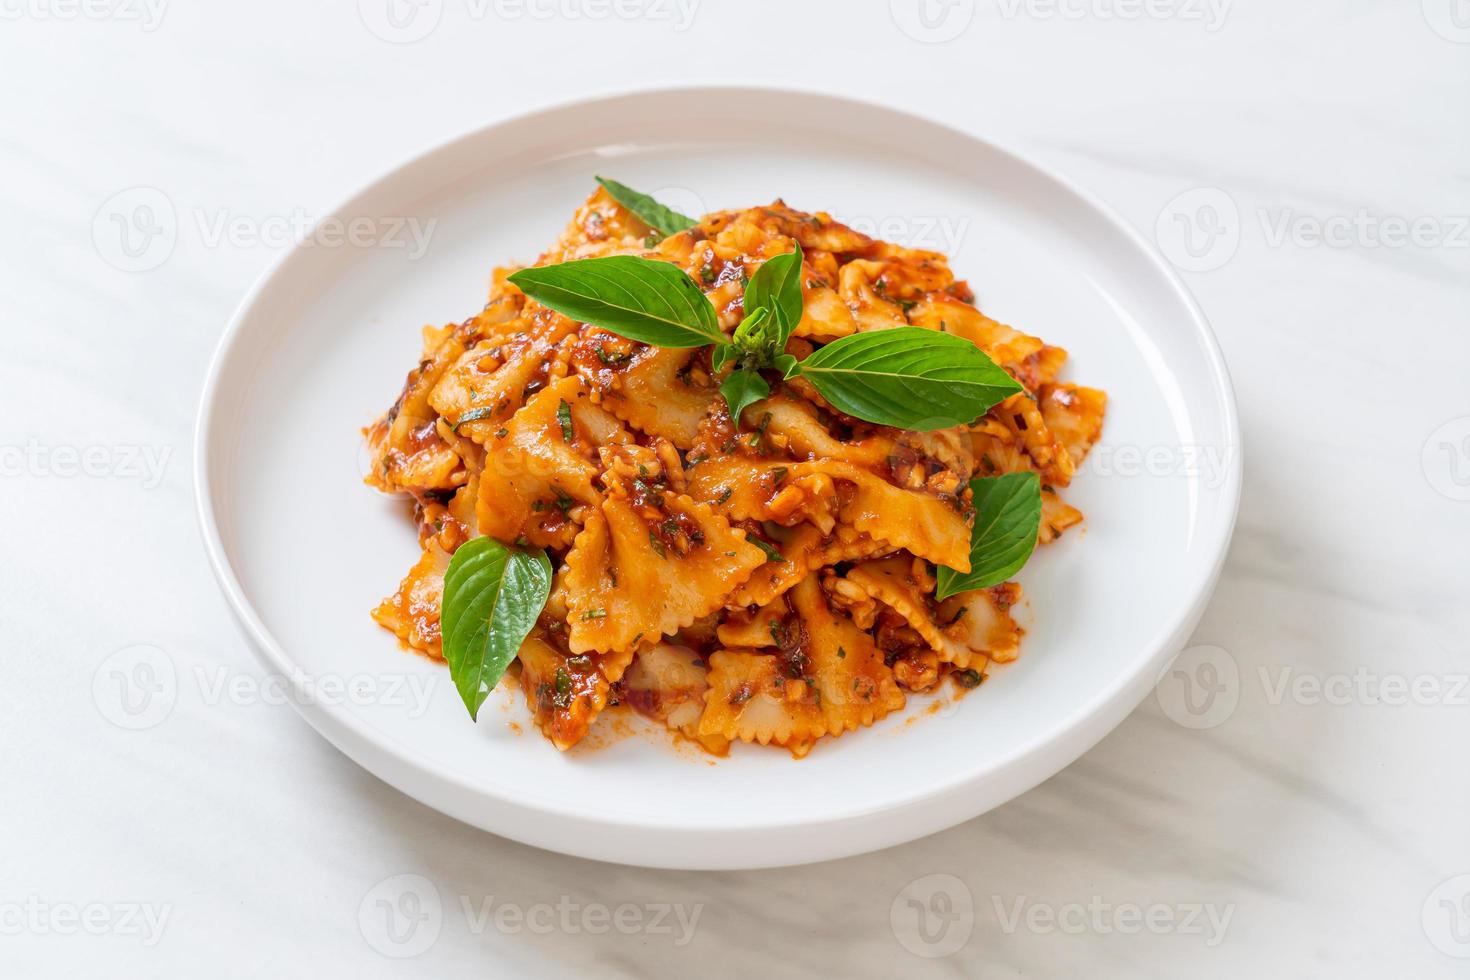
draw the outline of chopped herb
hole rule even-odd
[[[786,562],[787,560],[774,546],[755,536],[747,536],[747,541],[755,545],[759,548],[766,554],[768,562]]]
[[[788,637],[786,625],[782,620],[776,619],[769,620],[768,626],[770,634],[778,647],[784,647],[788,641]]]
[[[644,495],[654,507],[662,507],[664,500],[662,493],[640,478],[634,480],[634,486],[640,493]]]
[[[572,685],[570,676],[564,668],[558,668],[555,677],[555,695],[552,702],[559,708],[566,708],[570,706]]]
[[[567,658],[567,665],[580,672],[591,666],[591,657],[585,654],[581,654]]]
[[[764,439],[767,429],[772,417],[772,413],[766,412],[762,414],[759,424],[756,429],[752,434],[749,441],[749,445],[753,448],[760,448],[761,444]]]
[[[545,502],[538,499],[533,502],[532,509],[535,512],[540,512],[544,510],[545,506]]]
[[[502,427],[495,434],[496,438],[503,439],[508,435],[508,428]]]
[[[570,404],[564,400],[560,400],[557,411],[557,417],[559,421],[564,441],[570,444],[574,439],[574,435]]]
[[[601,608],[591,608],[582,613],[581,620],[586,621],[598,620],[606,618],[607,614],[605,610]]]
[[[950,626],[956,623],[967,614],[969,610],[967,606],[962,606],[951,618],[945,625]]]
[[[700,268],[700,277],[703,284],[707,286],[713,284],[715,280],[716,274],[712,265],[707,262]]]
[[[748,685],[742,685],[728,697],[727,703],[731,705],[740,705],[749,701],[753,695],[753,693]]]
[[[661,558],[667,558],[667,551],[663,542],[659,540],[656,532],[650,530],[649,534],[650,544],[654,552]]]
[[[727,551],[723,554],[728,557],[737,557],[737,552],[731,551]]]
[[[733,488],[729,487],[724,487],[716,502],[722,505],[726,503],[729,500],[733,493]]]
[[[845,659],[846,655],[847,655],[845,649],[839,646],[837,655],[839,659]]]
[[[621,364],[631,359],[631,354],[625,353],[618,353],[608,354],[603,346],[599,345],[596,351],[596,355],[601,363],[608,366]]]
[[[553,487],[556,505],[565,518],[571,508],[575,504],[575,500],[559,487]]]
[[[495,414],[494,409],[486,406],[473,408],[462,414],[452,427],[451,432],[457,432],[462,425],[487,418]]]
[[[789,471],[788,467],[781,466],[775,468],[771,471],[774,485],[779,486],[787,475]]]

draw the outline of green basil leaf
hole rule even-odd
[[[971,570],[967,574],[942,566],[937,569],[935,599],[940,600],[961,592],[988,587],[1007,581],[1025,565],[1036,546],[1041,516],[1040,478],[1034,471],[990,477],[975,477],[971,482],[975,514],[971,537]]]
[[[782,353],[789,338],[801,319],[804,307],[801,278],[803,254],[798,243],[794,251],[773,257],[765,261],[752,276],[745,291],[744,302],[747,311],[762,308],[773,310],[777,330],[771,341],[771,355]]]
[[[729,406],[731,418],[738,430],[741,415],[745,408],[757,401],[765,398],[771,393],[767,383],[755,370],[737,369],[721,384],[720,391]]]
[[[549,594],[552,575],[551,564],[542,550],[522,551],[508,548],[488,536],[468,540],[455,551],[445,575],[441,609],[441,630],[444,655],[457,688],[473,718],[512,660],[542,611]]]
[[[715,346],[711,352],[711,369],[717,373],[730,361],[737,358],[741,355],[741,350],[732,344]]]
[[[598,176],[595,180],[621,205],[648,225],[666,236],[695,227],[699,222],[666,207],[653,198],[616,181]]]
[[[773,368],[783,373],[783,379],[788,380],[800,374],[800,364],[794,356],[782,353],[776,356],[773,361]]]
[[[1022,386],[971,342],[954,335],[916,327],[899,327],[850,335],[821,347],[802,361],[798,369],[838,411],[874,423],[924,432],[968,423],[1004,399],[1023,390]]]
[[[523,269],[509,276],[509,280],[538,302],[570,318],[601,327],[629,339],[666,348],[686,348],[730,342],[720,328],[713,306],[698,286],[681,268],[669,262],[622,255],[572,261],[555,265]]]

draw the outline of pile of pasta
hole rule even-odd
[[[802,378],[778,384],[734,424],[711,371],[710,350],[653,348],[572,320],[529,300],[496,269],[485,309],[462,323],[424,330],[423,355],[389,412],[365,431],[376,462],[368,483],[412,498],[423,556],[373,617],[415,651],[442,659],[439,613],[444,574],[454,549],[475,535],[548,551],[555,573],[549,602],[502,684],[520,684],[540,731],[563,751],[581,740],[606,706],[625,703],[719,755],[735,740],[783,747],[801,757],[823,736],[839,736],[904,708],[907,693],[934,690],[948,674],[964,689],[978,684],[990,664],[1015,660],[1023,632],[1012,615],[1022,590],[1012,582],[935,601],[935,566],[969,567],[971,476],[1036,471],[1044,488],[1040,543],[1050,543],[1083,517],[1059,498],[1103,426],[1105,393],[1057,380],[1067,352],[984,316],[943,255],[874,240],[822,214],[801,213],[782,204],[708,214],[694,228],[663,239],[599,188],[582,206],[540,265],[620,253],[675,262],[704,287],[728,333],[741,321],[744,285],[764,260],[802,245],[805,312],[787,347],[799,358],[837,337],[907,324],[970,339],[1026,387],[970,426],[920,433],[873,425],[839,414]]]

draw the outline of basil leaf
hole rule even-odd
[[[668,236],[698,225],[697,221],[670,209],[651,197],[613,180],[597,176],[596,180],[609,194],[618,203],[631,212],[642,221],[662,234]]]
[[[513,550],[486,536],[468,540],[455,551],[445,575],[441,609],[441,630],[444,655],[457,688],[473,718],[512,660],[542,611],[549,594],[552,575],[550,563],[544,552]]]
[[[783,352],[787,341],[801,319],[804,307],[801,278],[803,254],[798,243],[794,251],[767,259],[753,274],[746,288],[744,299],[745,310],[753,310],[763,308],[773,311],[777,329],[770,342],[772,356]]]
[[[522,269],[507,278],[534,300],[570,318],[612,331],[630,340],[667,348],[686,348],[730,342],[720,328],[713,305],[687,273],[669,262],[622,255],[572,261],[555,265]]]
[[[711,352],[711,369],[718,374],[725,364],[741,355],[741,351],[732,344],[715,346]]]
[[[767,308],[761,307],[748,312],[737,326],[732,336],[732,344],[742,352],[757,353],[765,344],[767,340],[766,327],[771,315]]]
[[[971,570],[967,574],[942,566],[937,569],[935,599],[940,600],[961,592],[988,587],[1007,581],[1026,564],[1037,543],[1041,514],[1040,478],[1034,471],[990,477],[975,477],[971,482],[975,514],[971,537]]]
[[[738,430],[742,413],[744,409],[755,402],[765,398],[770,394],[769,385],[755,370],[737,369],[721,384],[720,391],[729,406],[731,418]]]
[[[799,370],[837,410],[869,422],[917,431],[928,431],[969,423],[1005,398],[1024,390],[1022,386],[971,342],[950,334],[914,327],[900,327],[850,335],[825,345],[800,362]]]

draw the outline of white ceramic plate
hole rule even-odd
[[[390,220],[373,225],[389,240],[379,247],[300,246],[284,255],[247,296],[225,334],[206,386],[197,433],[197,494],[207,549],[226,595],[267,667],[296,682],[305,718],[350,757],[400,790],[458,819],[526,843],[595,859],[677,868],[746,868],[825,860],[903,842],[967,820],[1041,782],[1087,750],[1136,706],[1193,628],[1217,576],[1234,523],[1240,478],[1237,421],[1226,369],[1205,320],[1177,278],[1137,235],[1084,193],[1017,156],[935,122],[843,98],[758,89],[689,89],[624,95],[542,111],[472,133],[404,164],[331,213],[338,216],[434,221],[426,252],[393,246]],[[987,312],[1071,351],[1069,377],[1110,393],[1105,439],[1066,497],[1088,515],[1087,529],[1039,552],[1020,578],[1028,596],[1022,656],[951,710],[929,711],[917,696],[904,716],[820,745],[801,762],[781,751],[739,745],[717,762],[648,732],[560,755],[533,729],[518,698],[499,690],[472,725],[443,668],[407,653],[367,615],[419,555],[405,508],[362,486],[358,430],[391,402],[419,351],[419,326],[462,320],[483,304],[491,264],[535,258],[591,189],[594,172],[617,177],[687,212],[760,204],[778,197],[904,243],[947,251]],[[1222,472],[1190,465],[1191,459],[1222,462]]]

